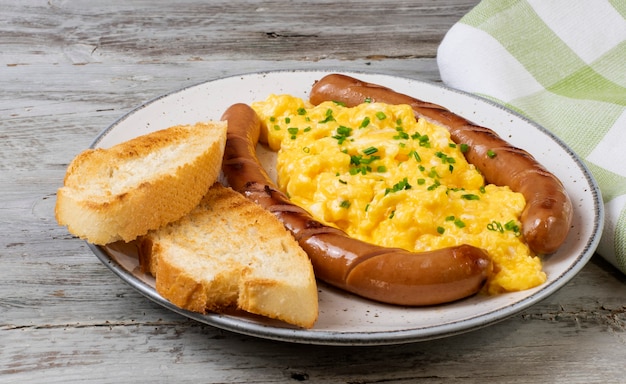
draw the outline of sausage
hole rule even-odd
[[[256,146],[260,130],[260,119],[252,108],[245,104],[235,104],[226,110],[221,119],[228,122],[227,139],[222,168],[228,184],[234,189],[274,214],[294,236],[310,258],[317,278],[331,285],[369,299],[391,304],[414,306],[441,304],[464,298],[476,293],[480,290],[492,268],[492,264],[485,250],[467,245],[420,253],[413,253],[402,249],[381,247],[352,238],[339,229],[325,225],[317,221],[304,209],[291,203],[288,197],[277,188],[256,157]]]
[[[348,106],[354,106],[368,100],[390,104],[408,104],[413,110],[417,118],[424,118],[448,129],[452,140],[458,144],[467,144],[468,150],[465,154],[466,159],[478,168],[488,183],[503,186],[509,186],[513,191],[521,193],[526,198],[526,205],[520,217],[524,239],[532,251],[538,254],[549,254],[555,252],[565,240],[571,227],[573,212],[571,200],[563,185],[557,177],[548,171],[529,153],[513,146],[497,135],[493,130],[476,125],[441,106],[413,98],[379,85],[364,82],[348,76],[337,74],[330,74],[313,84],[309,100],[315,105],[325,101],[335,101],[344,103]]]

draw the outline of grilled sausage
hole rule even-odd
[[[573,209],[571,201],[563,185],[557,177],[548,171],[527,152],[511,145],[496,134],[493,130],[476,125],[441,106],[413,98],[379,85],[364,82],[348,76],[337,74],[330,74],[315,83],[310,94],[310,101],[316,105],[325,101],[337,101],[352,107],[368,100],[390,104],[408,104],[413,110],[417,118],[424,118],[448,129],[454,142],[467,145],[469,149],[465,154],[467,160],[479,169],[487,182],[501,186],[509,186],[513,191],[521,193],[526,198],[526,205],[520,217],[524,239],[532,251],[538,254],[549,254],[555,252],[565,240],[571,227]]]
[[[475,294],[480,290],[492,268],[491,261],[484,250],[468,245],[463,245],[429,252],[413,253],[402,249],[381,247],[352,238],[342,231],[318,222],[306,211],[290,202],[288,197],[277,188],[257,159],[256,148],[260,130],[260,121],[255,111],[246,104],[234,104],[223,114],[222,119],[228,122],[227,139],[222,169],[229,185],[234,189],[274,214],[294,236],[310,258],[317,278],[329,284],[369,299],[392,304],[412,306],[431,305],[454,301]]]

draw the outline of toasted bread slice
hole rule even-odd
[[[193,125],[177,126],[144,135],[116,145],[107,149],[88,149],[79,154],[69,165],[64,181],[64,186],[58,190],[55,214],[59,224],[66,225],[71,233],[92,243],[101,245],[120,240],[128,241],[182,217],[194,208],[219,175],[225,144],[227,127],[225,122],[206,122]]]
[[[209,191],[196,209],[178,221],[151,232],[139,239],[139,259],[143,270],[152,274],[156,280],[156,289],[159,294],[181,308],[202,313],[208,311],[219,312],[234,306],[248,312],[273,318],[305,328],[311,328],[318,317],[318,300],[316,283],[311,263],[307,255],[275,216],[231,189],[223,186],[218,182]]]

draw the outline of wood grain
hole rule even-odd
[[[189,0],[180,2],[120,0],[101,2],[73,1],[0,0],[0,225],[0,383],[119,383],[123,382],[232,383],[290,383],[304,381],[319,383],[487,383],[622,383],[626,356],[626,278],[597,256],[574,279],[554,295],[518,315],[484,329],[444,339],[396,346],[370,347],[324,347],[268,341],[227,332],[186,319],[147,300],[115,276],[97,260],[83,241],[74,238],[54,220],[55,195],[70,160],[91,143],[98,133],[133,108],[161,94],[210,79],[260,70],[323,68],[381,72],[439,82],[435,56],[437,47],[447,30],[478,1],[199,1]]]
[[[161,61],[174,57],[178,60],[239,60],[243,59],[315,61],[332,58],[341,60],[433,57],[443,34],[455,22],[475,5],[477,1],[402,1],[384,2],[368,0],[338,2],[334,1],[178,1],[174,2],[126,1],[113,0],[102,3],[67,1],[30,2],[26,5],[20,2],[10,2],[3,7],[3,39],[7,41],[21,41],[19,45],[12,44],[23,61],[29,55],[39,56],[41,51],[63,56],[79,63],[87,63],[114,54],[124,61]]]

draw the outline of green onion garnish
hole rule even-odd
[[[366,155],[371,155],[377,152],[378,152],[378,150],[377,148],[372,146],[372,147],[367,148],[362,152]]]

